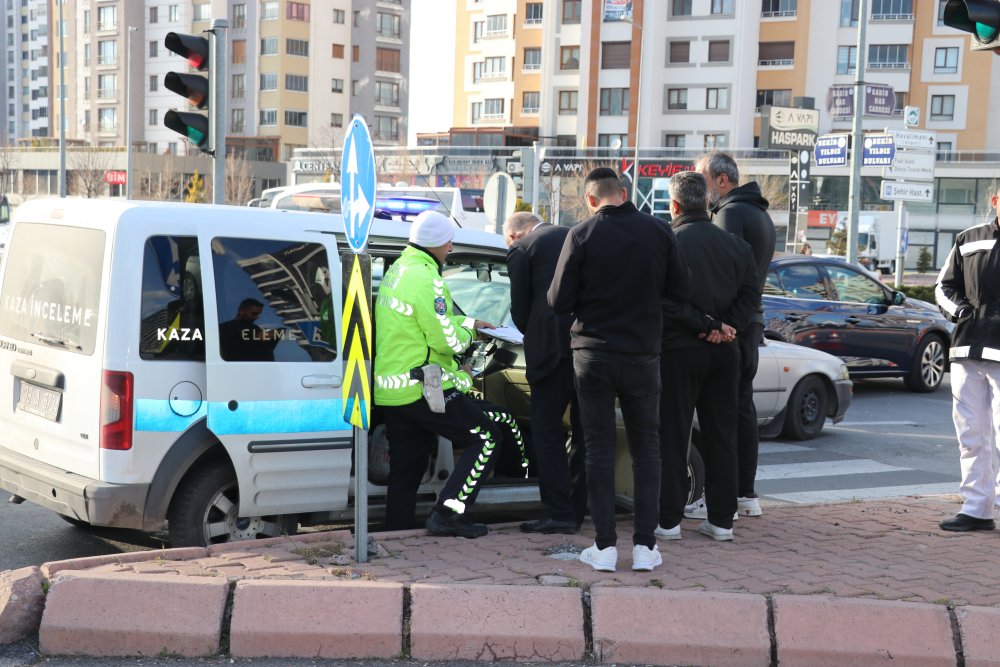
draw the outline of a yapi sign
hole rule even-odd
[[[807,149],[811,150],[815,147],[819,124],[819,111],[814,109],[806,109],[772,106],[767,108],[767,112],[762,114],[760,149],[780,149],[790,150]]]

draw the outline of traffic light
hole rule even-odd
[[[204,152],[211,154],[209,124],[209,116],[196,113],[171,110],[164,115],[164,126],[184,136],[194,145]],[[200,110],[209,110],[210,94],[209,78],[197,74],[169,72],[164,79],[164,87],[186,98],[191,105]],[[190,66],[200,72],[209,71],[209,42],[206,37],[170,32],[165,39],[165,45],[168,50],[186,58]]]
[[[1000,0],[947,0],[943,14],[944,23],[948,26],[973,34],[973,41],[972,50],[992,50],[1000,48]]]

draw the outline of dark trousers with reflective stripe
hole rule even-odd
[[[436,451],[438,435],[450,440],[454,448],[464,450],[439,496],[434,509],[451,512],[443,505],[446,500],[460,499],[467,508],[473,504],[485,478],[489,476],[501,446],[515,446],[509,425],[490,420],[486,412],[505,414],[501,409],[489,403],[473,399],[453,389],[445,390],[445,413],[432,413],[424,398],[404,406],[381,406],[385,420],[390,456],[390,466],[386,503],[386,530],[410,529],[416,526],[415,514],[417,493],[422,479],[428,468],[430,452]]]

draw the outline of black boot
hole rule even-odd
[[[474,522],[461,515],[449,510],[440,510],[435,508],[428,517],[424,526],[432,535],[463,537],[472,539],[487,535],[488,527],[484,524]]]

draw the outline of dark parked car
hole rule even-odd
[[[766,282],[763,299],[766,337],[815,348],[840,357],[847,365],[852,379],[887,377],[902,377],[908,389],[917,392],[933,392],[940,384],[947,369],[948,346],[953,325],[942,316],[934,305],[907,296],[884,285],[861,268],[840,259],[785,254],[772,260]]]

